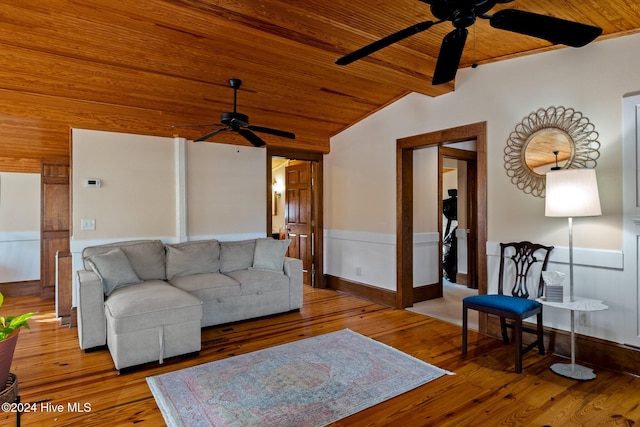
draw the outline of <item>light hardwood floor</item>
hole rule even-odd
[[[549,366],[560,359],[552,355],[539,356],[535,351],[525,355],[522,374],[515,374],[512,347],[503,345],[497,340],[470,332],[470,351],[465,357],[460,354],[461,339],[459,326],[407,311],[392,309],[334,291],[305,288],[305,307],[299,312],[207,329],[202,332],[203,349],[198,357],[171,359],[162,365],[152,364],[118,377],[107,350],[85,353],[77,347],[77,329],[61,328],[54,317],[53,304],[34,297],[6,298],[3,310],[5,316],[35,309],[40,313],[31,322],[32,329],[21,331],[12,370],[18,377],[22,402],[30,404],[36,411],[22,415],[22,426],[110,426],[131,425],[160,426],[165,424],[146,383],[145,377],[346,328],[368,336],[442,368],[455,372],[455,376],[446,376],[338,422],[333,426],[500,426],[629,426],[640,420],[640,378],[599,369],[595,381],[579,382],[558,376],[549,370]],[[15,425],[15,414],[0,413],[0,425]],[[73,412],[74,406],[86,412]],[[53,408],[62,408],[60,412],[53,412]]]

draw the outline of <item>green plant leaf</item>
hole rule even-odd
[[[29,329],[29,324],[28,326],[27,320],[33,316],[36,313],[32,312],[30,313],[26,313],[18,316],[10,317],[6,319],[8,323],[8,328],[16,329],[20,327],[24,327],[28,329]]]
[[[31,317],[38,313],[32,312],[16,316],[12,316],[6,317],[0,316],[0,340],[4,340],[12,333],[17,329],[24,327],[28,329],[30,328],[27,322]],[[4,301],[4,296],[0,291],[0,308]]]
[[[4,340],[5,339],[15,330],[11,328],[7,328],[3,327],[4,328],[0,328],[0,340]]]

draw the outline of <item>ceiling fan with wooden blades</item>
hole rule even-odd
[[[599,27],[540,14],[514,9],[506,9],[500,10],[491,15],[487,14],[497,3],[509,3],[514,0],[418,0],[430,5],[431,13],[438,21],[426,21],[418,23],[387,36],[344,56],[334,62],[339,65],[347,65],[390,45],[442,23],[450,21],[455,28],[444,37],[438,57],[432,81],[433,86],[448,82],[455,78],[468,34],[467,28],[474,24],[477,18],[487,19],[492,27],[543,39],[555,44],[562,44],[573,47],[581,47],[595,40],[603,31]]]
[[[291,139],[295,139],[295,134],[290,132],[260,126],[250,125],[248,116],[237,111],[237,92],[242,83],[240,79],[233,78],[229,80],[229,84],[234,90],[233,112],[223,112],[220,119],[221,123],[215,124],[186,124],[174,125],[171,127],[218,126],[225,126],[221,128],[205,134],[193,141],[197,142],[204,141],[222,132],[229,131],[238,133],[256,147],[261,147],[266,145],[265,141],[253,132],[258,132]]]

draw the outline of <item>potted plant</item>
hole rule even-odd
[[[36,312],[31,312],[20,315],[4,317],[0,315],[0,390],[4,389],[8,377],[19,332],[21,327],[30,328],[27,322]],[[0,292],[0,306],[1,308],[5,297]]]

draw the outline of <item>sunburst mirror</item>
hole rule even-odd
[[[513,184],[526,193],[539,197],[545,197],[545,174],[551,170],[564,169],[595,168],[599,154],[598,134],[589,119],[573,109],[561,107],[555,107],[541,108],[525,117],[510,134],[504,152],[505,169]]]

